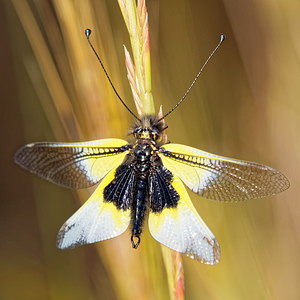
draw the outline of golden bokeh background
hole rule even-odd
[[[162,104],[165,112],[175,105],[185,92],[207,57],[218,42],[220,33],[224,33],[227,39],[207,67],[183,104],[166,119],[168,126],[168,138],[173,142],[185,144],[216,154],[267,164],[279,170],[290,179],[291,188],[277,196],[235,204],[227,204],[205,200],[190,193],[196,208],[221,245],[222,257],[218,266],[208,266],[183,257],[186,299],[300,299],[300,200],[300,163],[300,40],[297,32],[300,27],[300,2],[295,0],[209,1],[152,0],[146,2],[149,16],[153,93],[156,109]],[[14,152],[23,144],[36,141],[80,141],[110,137],[125,138],[132,118],[116,98],[87,43],[83,31],[88,27],[94,30],[91,38],[120,94],[133,110],[134,106],[126,74],[123,45],[130,49],[129,38],[117,1],[101,0],[5,0],[0,2],[1,60],[1,115],[0,120],[1,146],[0,275],[0,299],[168,299],[167,281],[158,243],[147,233],[138,252],[130,249],[129,234],[111,240],[70,251],[58,251],[55,246],[56,235],[60,227],[88,196],[90,191],[83,190],[77,193],[56,186],[26,172],[13,163]]]

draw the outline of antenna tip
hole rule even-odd
[[[221,34],[220,37],[220,42],[223,42],[225,39],[226,38],[224,34]]]
[[[89,37],[90,36],[92,31],[90,31],[92,30],[87,28],[85,31],[85,34],[88,39]]]

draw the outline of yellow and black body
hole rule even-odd
[[[102,67],[116,95],[128,111],[136,118],[137,122],[130,131],[131,140],[129,142],[119,139],[105,139],[80,143],[34,143],[23,146],[15,153],[15,162],[31,172],[57,184],[71,188],[86,188],[100,182],[97,188],[86,203],[72,216],[67,220],[58,233],[57,248],[68,249],[116,237],[131,227],[131,241],[133,248],[137,248],[140,243],[143,225],[147,216],[150,233],[157,241],[170,248],[206,264],[217,264],[220,259],[220,248],[217,240],[196,211],[185,188],[184,184],[191,190],[204,198],[226,202],[237,202],[276,194],[288,188],[289,183],[285,176],[276,170],[261,164],[218,156],[184,145],[170,143],[164,144],[163,132],[166,128],[163,120],[182,103],[200,75],[205,66],[226,37],[222,34],[219,42],[182,98],[168,113],[159,119],[154,116],[145,115],[139,118],[129,109],[115,89],[97,53],[89,40],[91,29],[86,29],[85,33],[91,47]]]
[[[289,183],[285,176],[276,170],[261,164],[222,157],[190,147],[174,143],[162,144],[162,134],[165,129],[162,122],[153,116],[143,116],[130,131],[132,137],[130,142],[118,139],[106,139],[80,143],[36,143],[25,145],[16,152],[15,161],[25,169],[57,184],[72,188],[85,188],[101,182],[90,198],[60,229],[57,239],[58,248],[67,249],[112,238],[122,234],[130,225],[132,247],[137,248],[139,244],[143,226],[147,216],[150,233],[156,240],[168,247],[207,264],[217,264],[220,259],[220,248],[217,240],[196,211],[187,193],[184,184],[194,192],[205,198],[226,202],[237,202],[276,194],[288,188]]]

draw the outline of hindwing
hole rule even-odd
[[[95,191],[88,200],[73,216],[69,218],[59,231],[57,238],[57,247],[61,249],[68,249],[75,248],[82,245],[93,243],[112,238],[122,234],[128,227],[130,223],[130,210],[126,209],[118,208],[114,203],[105,201],[104,196],[104,189],[115,177],[116,169],[112,169],[104,178]]]
[[[210,264],[217,264],[220,259],[220,248],[217,240],[198,214],[192,203],[182,182],[177,176],[174,175],[170,183],[179,196],[179,198],[176,206],[172,207],[164,207],[160,212],[156,212],[150,209],[149,218],[149,229],[151,234],[157,241],[171,249],[186,254],[186,255],[203,263]]]
[[[276,170],[267,166],[261,164],[223,157],[215,155],[187,146],[176,144],[167,144],[160,148],[160,156],[164,166],[175,174],[194,192],[205,198],[227,202],[235,202],[272,195],[276,194],[283,191],[289,187],[289,183],[286,177]]]
[[[25,145],[16,152],[14,161],[24,168],[50,181],[63,186],[71,188],[85,188],[93,185],[100,181],[111,169],[121,164],[128,152],[126,146],[127,142],[120,139],[104,139],[94,141],[79,143],[36,143]]]

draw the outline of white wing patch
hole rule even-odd
[[[176,175],[171,183],[180,196],[177,208],[164,208],[161,213],[149,213],[149,228],[152,235],[157,241],[174,250],[185,254],[190,257],[206,264],[217,264],[220,259],[220,248],[217,240],[198,214],[191,201],[183,184]]]
[[[167,151],[160,154],[164,166],[179,177],[191,190],[205,198],[215,200],[227,202],[236,202],[273,195],[285,190],[289,187],[289,183],[286,177],[276,170],[267,166],[261,164],[218,156],[188,146],[176,144],[168,144],[161,147]]]
[[[83,245],[97,242],[115,237],[123,233],[128,228],[130,221],[130,211],[128,210],[124,211],[116,208],[115,204],[108,202],[104,202],[103,193],[105,187],[113,180],[116,169],[113,169],[103,180],[95,191],[88,200],[73,216],[69,218],[59,231],[57,238],[57,247],[61,249],[71,249]]]

